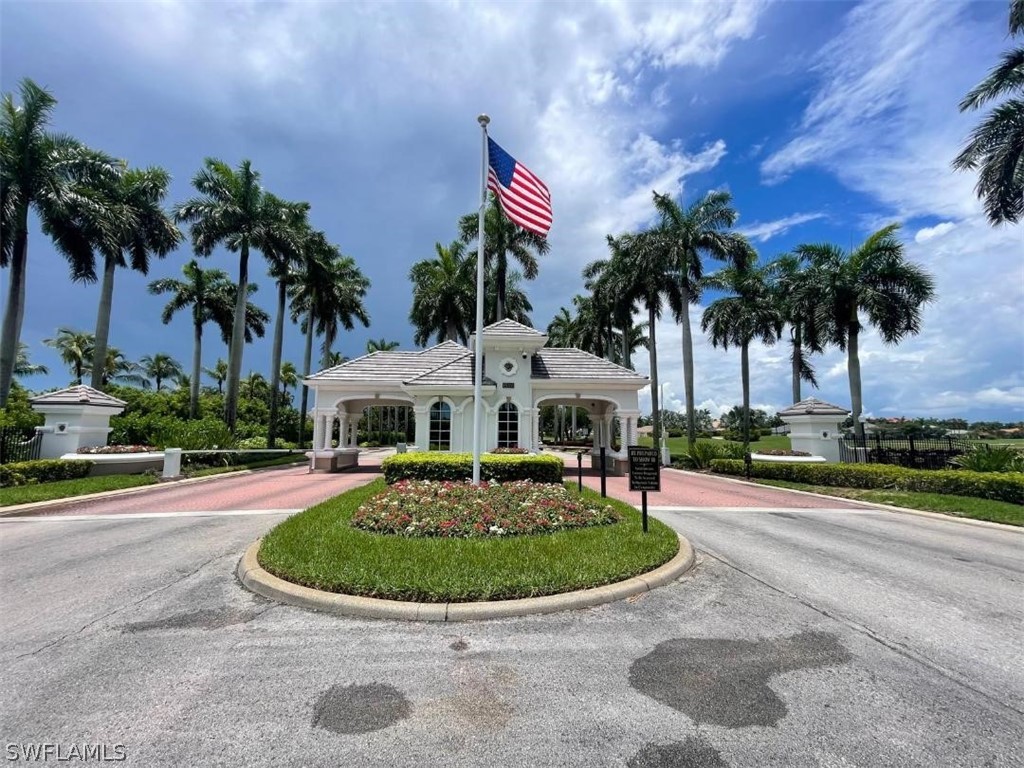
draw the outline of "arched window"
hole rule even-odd
[[[510,402],[506,402],[499,407],[498,414],[498,447],[518,447],[518,429],[519,425],[518,410],[516,406]]]
[[[451,449],[451,407],[441,399],[432,405],[430,409],[429,450],[447,451]]]

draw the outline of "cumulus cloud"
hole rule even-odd
[[[917,231],[914,238],[916,243],[923,243],[934,238],[939,237],[953,230],[956,225],[952,222],[947,221],[938,224],[932,227],[923,228]]]

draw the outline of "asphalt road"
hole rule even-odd
[[[25,744],[43,744],[124,746],[128,765],[393,766],[1024,766],[1024,660],[1019,637],[1024,621],[1024,533],[868,510],[822,511],[795,509],[657,513],[692,539],[701,554],[696,568],[680,582],[632,600],[566,614],[451,625],[348,620],[276,605],[240,589],[232,574],[243,548],[284,516],[276,513],[152,518],[9,520],[0,522],[0,607],[2,614],[0,725],[6,760]]]

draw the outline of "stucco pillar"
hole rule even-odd
[[[538,453],[541,451],[542,444],[541,427],[541,409],[538,405],[533,411],[533,416],[532,420],[533,424],[533,450]]]
[[[429,448],[429,406],[415,406],[413,409],[415,420],[415,444],[420,451],[427,451]]]
[[[322,444],[323,421],[321,415],[315,411],[313,414],[313,427],[312,450],[315,451],[319,450]]]
[[[338,445],[339,449],[348,447],[349,429],[349,415],[346,413],[339,413],[338,417],[340,422],[339,431],[339,438]]]
[[[614,414],[610,413],[604,416],[602,420],[603,424],[603,440],[602,445],[611,450],[613,435],[612,426],[614,418]]]

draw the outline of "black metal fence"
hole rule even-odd
[[[870,463],[885,464],[917,469],[947,469],[951,459],[967,452],[971,448],[968,440],[954,437],[934,438],[891,437],[875,435],[862,438],[844,438],[839,441],[840,461],[852,463]]]
[[[39,459],[42,436],[37,435],[34,428],[25,429],[18,427],[5,426],[0,428],[0,465],[16,462]]]

